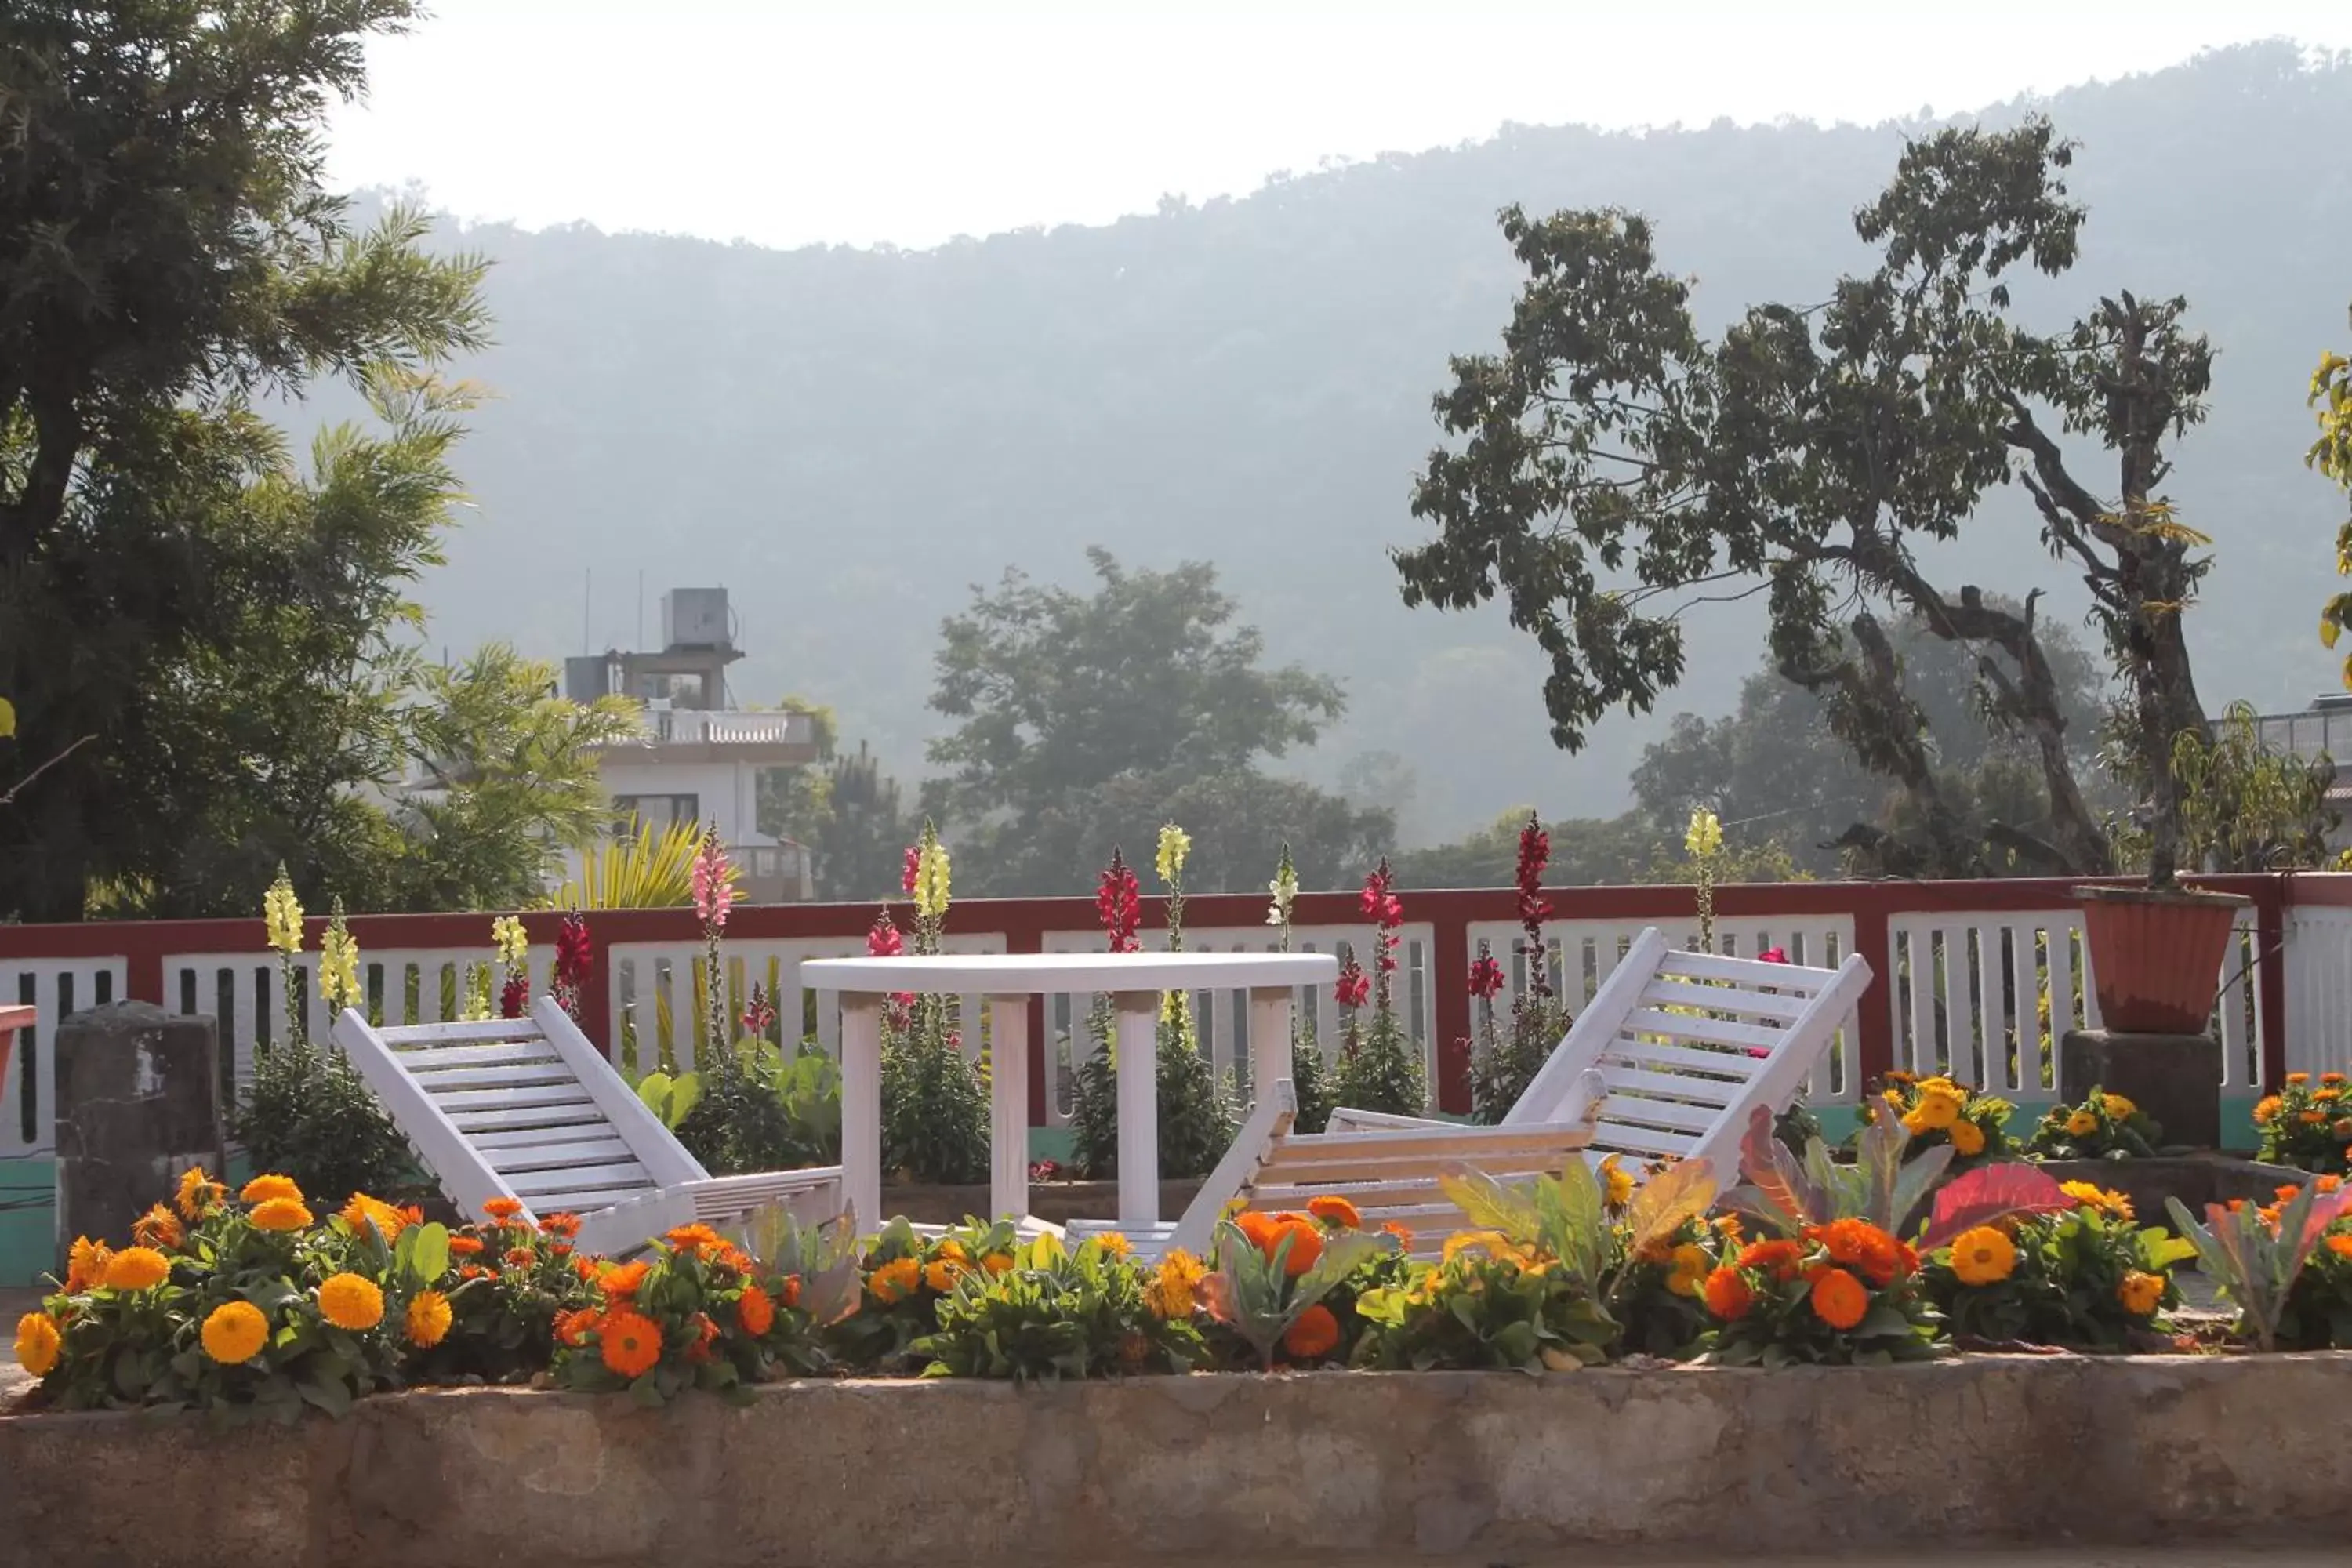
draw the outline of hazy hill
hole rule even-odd
[[[662,586],[723,582],[734,590],[750,658],[736,669],[739,700],[823,697],[904,773],[919,772],[937,620],[1007,564],[1076,582],[1089,542],[1140,563],[1211,558],[1282,654],[1346,678],[1354,715],[1302,769],[1328,782],[1359,751],[1398,751],[1420,775],[1408,836],[1453,833],[1517,801],[1598,815],[1622,804],[1627,767],[1665,716],[1612,721],[1581,759],[1549,748],[1527,647],[1500,621],[1403,610],[1384,548],[1414,538],[1406,487],[1434,432],[1426,409],[1450,354],[1492,343],[1517,280],[1492,219],[1496,207],[1625,204],[1657,217],[1669,261],[1701,279],[1701,305],[1718,321],[1761,296],[1811,302],[1861,254],[1846,219],[1886,179],[1905,128],[1787,126],[1622,134],[1517,128],[1493,141],[1278,179],[1255,195],[1088,227],[1010,233],[927,251],[777,250],[662,237],[478,226],[449,238],[489,252],[500,345],[467,369],[498,392],[461,458],[481,507],[427,588],[436,640],[461,647],[495,634],[548,657],[633,639],[640,571],[650,635]],[[2341,501],[2303,469],[2303,384],[2322,345],[2343,342],[2352,288],[2352,62],[2305,65],[2286,46],[2234,50],[2153,76],[2064,92],[2044,106],[2083,147],[2074,188],[2094,209],[2081,267],[2031,304],[2054,321],[2099,291],[2184,292],[2221,348],[2212,423],[2186,445],[2172,489],[2188,520],[2219,537],[2221,563],[2195,622],[2206,700],[2297,703],[2333,679],[2314,631]],[[2013,595],[2046,580],[2069,615],[2080,606],[2006,500],[1962,558],[1982,581]],[[1711,616],[1675,708],[1727,712],[1758,652],[1752,619]]]

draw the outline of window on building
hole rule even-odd
[[[674,824],[699,822],[699,797],[696,795],[615,795],[615,836],[634,836],[641,826],[648,826],[657,835],[666,831]]]

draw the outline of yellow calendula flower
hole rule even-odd
[[[327,1279],[319,1288],[318,1298],[321,1316],[336,1328],[361,1332],[375,1327],[384,1318],[385,1305],[381,1289],[375,1283],[352,1272],[339,1272]]]
[[[1686,831],[1685,842],[1686,852],[1696,858],[1708,858],[1720,852],[1723,843],[1723,835],[1719,820],[1712,811],[1701,809],[1692,813]]]
[[[1915,1111],[1923,1126],[1930,1130],[1942,1130],[1949,1128],[1958,1121],[1965,1102],[1958,1091],[1948,1089],[1924,1089]]]
[[[1601,1182],[1606,1205],[1611,1207],[1622,1207],[1631,1198],[1635,1184],[1631,1173],[1622,1169],[1616,1155],[1611,1154],[1602,1160],[1597,1173]]]
[[[141,1245],[112,1254],[105,1269],[104,1283],[107,1289],[130,1292],[145,1290],[163,1282],[170,1275],[170,1262],[163,1253]]]
[[[203,1218],[226,1194],[225,1185],[211,1179],[201,1165],[182,1173],[174,1202],[183,1219],[193,1224]]]
[[[310,1209],[299,1200],[285,1198],[271,1198],[256,1205],[249,1215],[251,1222],[259,1229],[282,1233],[306,1229],[313,1224],[313,1217]]]
[[[530,941],[522,921],[518,917],[503,916],[493,921],[492,934],[494,945],[502,963],[512,968],[527,962]]]
[[[1173,884],[1181,876],[1192,844],[1189,835],[1179,826],[1171,822],[1160,828],[1157,846],[1156,868],[1162,882]]]
[[[2069,1115],[2064,1124],[2064,1130],[2068,1135],[2080,1138],[2092,1135],[2098,1131],[2099,1123],[2097,1116],[2087,1109],[2077,1109]]]
[[[1964,1158],[1973,1157],[1982,1152],[1986,1145],[1986,1137],[1981,1128],[1976,1123],[1964,1119],[1954,1122],[1947,1131],[1948,1137],[1958,1155]]]
[[[2117,1288],[2118,1300],[2127,1312],[2136,1317],[2152,1316],[2161,1304],[2166,1286],[2162,1277],[2135,1269],[2126,1274]]]
[[[205,1320],[201,1330],[201,1341],[206,1355],[217,1363],[227,1365],[243,1364],[259,1354],[269,1338],[269,1323],[261,1310],[248,1301],[232,1300],[215,1310]]]
[[[1665,1282],[1669,1290],[1675,1294],[1695,1298],[1700,1294],[1706,1278],[1714,1266],[1714,1259],[1703,1247],[1690,1243],[1675,1247],[1671,1255],[1673,1268]]]
[[[1165,1321],[1190,1318],[1197,1306],[1197,1289],[1207,1271],[1201,1260],[1186,1251],[1176,1249],[1164,1256],[1145,1292],[1146,1305],[1154,1316]]]
[[[304,1193],[292,1179],[282,1174],[264,1173],[250,1179],[239,1192],[239,1200],[249,1205],[264,1203],[275,1199],[289,1199],[298,1203],[304,1201]]]
[[[285,868],[281,864],[277,878],[265,894],[264,910],[268,944],[282,953],[296,953],[301,950],[303,911]]]
[[[2104,1093],[2102,1097],[2102,1110],[2108,1119],[2119,1121],[2126,1120],[2137,1112],[2136,1104],[2126,1097],[2113,1093]]]
[[[449,1331],[453,1321],[453,1310],[446,1297],[438,1290],[425,1289],[410,1300],[404,1313],[404,1327],[408,1342],[419,1348],[429,1349],[438,1344]]]
[[[2061,1184],[2062,1192],[2079,1205],[2091,1208],[2115,1218],[2129,1220],[2135,1216],[2131,1200],[2123,1193],[2101,1188],[2091,1183],[2080,1181],[2068,1181]]]

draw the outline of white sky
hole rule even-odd
[[[415,33],[373,50],[373,96],[335,121],[332,173],[347,185],[414,184],[461,217],[684,233],[789,246],[818,241],[917,246],[1033,224],[1097,223],[1152,207],[1162,193],[1246,194],[1272,172],[1486,137],[1506,121],[1623,127],[1796,117],[1874,121],[1931,108],[1938,113],[2173,64],[2204,47],[2278,36],[2332,48],[2352,47],[2352,5],[2273,0],[431,0],[436,15]]]

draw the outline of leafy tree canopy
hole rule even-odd
[[[968,863],[975,892],[1039,895],[1087,886],[1116,844],[1146,845],[1166,820],[1187,821],[1198,845],[1188,880],[1198,891],[1255,885],[1266,877],[1283,839],[1290,841],[1302,881],[1339,886],[1392,836],[1392,817],[1261,773],[1256,763],[1308,744],[1345,707],[1338,684],[1296,666],[1265,668],[1261,634],[1233,623],[1234,607],[1207,563],[1184,563],[1168,571],[1126,570],[1105,550],[1087,552],[1098,585],[1091,595],[1036,584],[1016,571],[944,623],[932,707],[959,724],[929,749],[944,775],[925,783],[925,808],[957,828],[960,869]]]
[[[2011,608],[1972,584],[1950,590],[1931,581],[1919,552],[1958,535],[1990,487],[2015,479],[2033,500],[2048,550],[2088,586],[2111,658],[2131,689],[2132,784],[2147,791],[2154,876],[2168,879],[2180,833],[2172,739],[2204,724],[2179,622],[2209,563],[2158,489],[2169,470],[2167,444],[2202,419],[2212,353],[2181,326],[2185,302],[2116,293],[2071,326],[2045,334],[2022,324],[2010,307],[2012,275],[2071,268],[2084,216],[2063,184],[2074,150],[2038,118],[2008,132],[1950,128],[1906,147],[1892,183],[1853,222],[1877,265],[1835,280],[1824,303],[1754,305],[1714,342],[1696,330],[1688,283],[1660,268],[1649,221],[1618,210],[1568,211],[1542,220],[1507,207],[1501,227],[1528,275],[1498,353],[1459,357],[1434,409],[1452,443],[1431,455],[1412,503],[1438,537],[1397,557],[1407,603],[1463,609],[1501,596],[1550,659],[1544,692],[1556,742],[1573,750],[1612,706],[1645,710],[1683,676],[1685,610],[1726,592],[1766,595],[1775,666],[1790,679],[1827,695],[1830,724],[1864,765],[1901,784],[1920,821],[1927,870],[1954,875],[1985,869],[1989,855],[1943,787],[1919,702],[1906,688],[1881,614],[1909,616],[1938,637],[2000,649],[2008,668],[1985,664],[1992,718],[2028,742],[2046,795],[2046,835],[1999,821],[1983,836],[1999,850],[2073,873],[2107,868],[2111,845],[2077,781],[2063,696],[2030,595]],[[2103,492],[2060,442],[2087,435],[2113,459],[2113,488]]]

